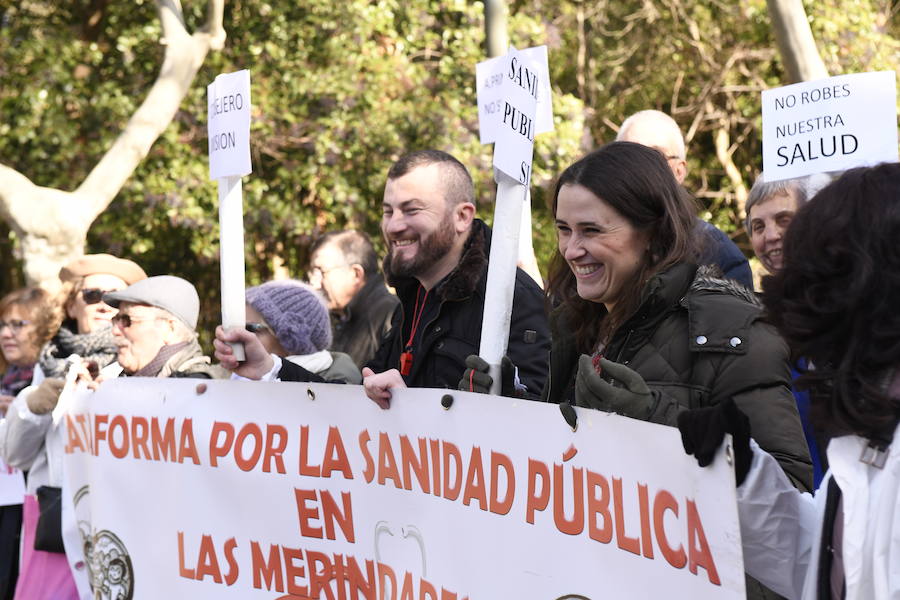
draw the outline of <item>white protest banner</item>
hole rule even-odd
[[[762,92],[763,142],[763,167],[766,181],[775,181],[817,173],[844,170],[855,167],[898,160],[896,73],[890,71],[842,75],[815,81],[794,84]]]
[[[504,56],[498,56],[476,64],[476,91],[479,114],[480,143],[485,144],[495,142],[498,129],[502,126],[502,118],[505,106],[504,99],[500,92],[507,64]],[[534,133],[539,134],[554,130],[552,107],[552,90],[550,83],[547,46],[538,46],[519,51],[520,55],[526,57],[534,67],[537,73],[539,83],[538,88]]]
[[[90,550],[84,561],[96,590],[113,590],[123,598],[262,599],[289,598],[462,600],[518,598],[744,598],[744,584],[733,472],[721,451],[711,468],[701,469],[683,452],[677,429],[578,408],[579,428],[573,434],[555,405],[453,391],[454,402],[448,411],[440,403],[447,390],[396,389],[390,410],[382,410],[366,398],[360,386],[222,381],[207,381],[205,394],[190,380],[123,379],[104,382],[98,392],[81,391],[67,417],[64,494],[74,508],[64,512],[64,531],[77,527],[84,538],[66,546]]]
[[[25,496],[25,484],[22,472],[8,465],[2,460],[0,460],[0,506],[22,504]]]
[[[245,306],[245,266],[241,176],[251,173],[250,148],[249,142],[251,101],[250,92],[250,75],[248,69],[232,73],[218,75],[212,84],[208,84],[208,126],[210,173],[211,179],[218,180],[219,215],[220,221],[220,257],[222,324],[225,329],[244,327],[246,319]],[[241,361],[244,357],[242,344],[231,344],[236,357]]]

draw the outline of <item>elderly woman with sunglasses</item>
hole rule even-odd
[[[63,445],[61,430],[53,425],[51,413],[57,404],[71,359],[77,355],[83,364],[100,369],[116,361],[117,348],[112,334],[111,321],[117,310],[103,302],[103,293],[119,290],[147,276],[136,263],[104,254],[80,257],[62,268],[59,275],[63,285],[63,322],[54,336],[41,349],[34,367],[32,385],[21,391],[10,406],[5,419],[0,424],[0,456],[11,466],[29,471],[23,514],[23,536],[21,569],[16,589],[16,596],[33,600],[79,598],[66,555],[58,549],[51,550],[52,544],[34,543],[40,511],[37,499],[38,490],[47,486],[60,486]]]

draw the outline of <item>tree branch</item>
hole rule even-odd
[[[172,120],[211,47],[212,38],[225,39],[221,21],[223,0],[211,0],[209,4],[209,19],[207,24],[216,34],[201,31],[191,37],[185,29],[180,3],[176,0],[157,0],[162,28],[161,42],[166,46],[163,63],[159,75],[144,101],[131,117],[120,135],[75,192],[89,199],[89,208],[81,215],[86,228],[108,206]]]
[[[160,42],[165,45],[164,60],[158,76],[144,101],[131,117],[120,135],[78,188],[72,192],[37,186],[24,175],[0,163],[0,214],[20,238],[20,248],[25,261],[25,275],[29,285],[53,283],[61,265],[82,253],[87,231],[93,221],[109,205],[155,142],[171,121],[210,49],[221,47],[226,37],[222,22],[224,0],[209,0],[207,22],[204,28],[191,36],[185,29],[180,0],[156,0],[162,31]]]
[[[743,216],[745,209],[748,192],[747,188],[738,168],[734,163],[732,155],[729,151],[730,141],[730,136],[726,125],[723,124],[721,127],[717,128],[714,137],[717,158],[724,168],[729,179],[734,187],[738,213]]]

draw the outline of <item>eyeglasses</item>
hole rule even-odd
[[[256,334],[263,332],[267,332],[272,333],[271,328],[265,324],[253,322],[249,322],[245,324],[245,329],[249,332]]]
[[[98,303],[102,301],[103,295],[111,292],[115,290],[102,290],[98,288],[88,288],[81,290],[82,297],[85,303],[89,305]]]
[[[342,264],[330,268],[324,269],[318,267],[314,267],[309,271],[308,278],[310,280],[318,280],[323,278],[324,276],[333,271],[351,266],[352,265],[346,264]]]
[[[135,318],[128,314],[119,313],[112,317],[111,321],[113,325],[123,329],[129,328],[132,324],[156,320],[163,317]]]
[[[12,320],[6,321],[0,320],[0,332],[4,327],[9,327],[13,333],[19,333],[23,328],[31,323],[31,322],[27,320],[15,319],[10,319]]]

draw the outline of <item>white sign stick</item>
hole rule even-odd
[[[227,330],[233,328],[244,328],[246,321],[245,274],[244,242],[241,177],[236,176],[222,178],[218,180],[219,213],[220,223],[220,261],[222,326]],[[245,360],[243,344],[235,343],[231,346],[237,360]]]
[[[208,130],[211,179],[218,180],[219,213],[220,217],[220,251],[222,324],[225,329],[244,328],[246,320],[245,299],[245,268],[241,177],[251,172],[249,137],[251,100],[249,71],[243,70],[235,73],[219,75],[208,87]],[[230,344],[238,361],[246,357],[242,344]]]
[[[490,374],[493,380],[491,394],[500,395],[501,386],[500,367],[502,358],[506,353],[511,319],[519,244],[520,225],[528,191],[526,187],[508,178],[501,176],[498,183],[485,298],[479,354],[490,366]]]

